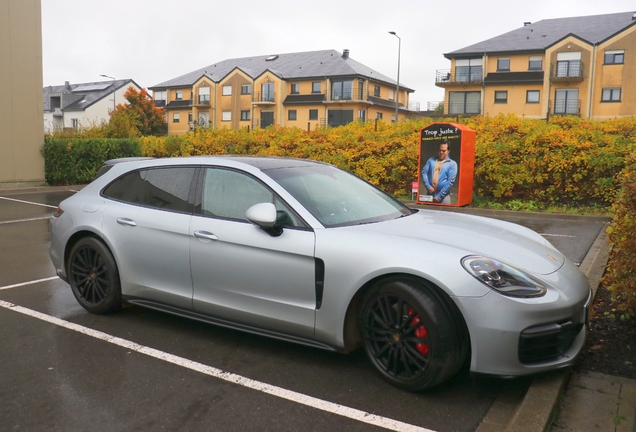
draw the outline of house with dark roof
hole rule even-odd
[[[257,56],[225,60],[150,87],[153,92],[155,105],[168,108],[168,134],[182,134],[196,127],[259,128],[275,125],[313,129],[321,125],[339,126],[357,120],[383,119],[387,121],[394,120],[397,108],[399,119],[417,115],[417,110],[409,110],[409,95],[415,91],[399,83],[399,91],[395,80],[362,64],[350,57],[349,49],[340,53],[334,50],[317,51]]]
[[[600,119],[636,115],[636,12],[541,20],[535,23],[525,22],[523,27],[443,55],[452,62],[450,69],[437,70],[436,85],[445,89],[445,114],[464,115],[511,113],[531,118],[545,118],[552,115],[576,115],[585,118]]]
[[[128,104],[124,96],[130,85],[138,91],[142,88],[131,79],[115,80],[109,81],[70,84],[67,80],[64,85],[48,86],[43,88],[44,120],[44,127],[45,133],[49,133],[66,128],[88,127],[109,120],[109,111],[114,109],[117,104]]]

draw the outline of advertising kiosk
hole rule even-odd
[[[475,151],[475,131],[464,125],[449,123],[439,123],[435,122],[420,130],[419,169],[418,187],[416,203],[445,206],[465,206],[472,202]]]

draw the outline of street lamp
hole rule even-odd
[[[400,66],[401,41],[401,38],[393,31],[389,31],[389,34],[393,35],[398,38],[399,42],[398,51],[398,58],[397,79],[396,91],[395,102],[396,105],[395,110],[395,122],[399,121],[398,120],[398,110],[399,88]]]
[[[115,102],[116,92],[115,83],[116,79],[113,77],[101,74],[100,76],[103,77],[108,78],[113,80],[113,104],[114,108],[113,109],[113,113],[115,112],[116,106],[116,100]]]

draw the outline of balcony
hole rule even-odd
[[[483,73],[481,65],[476,67],[461,67],[449,70],[436,70],[436,79],[435,84],[440,87],[460,86],[470,84],[481,84],[483,81]]]
[[[580,116],[580,110],[581,104],[580,100],[557,100],[555,101],[549,101],[549,114],[554,115],[571,115]]]
[[[275,96],[276,98],[275,92],[271,91],[267,92],[257,92],[253,93],[253,97],[252,102],[254,104],[262,105],[275,104]]]
[[[61,108],[58,107],[53,109],[53,117],[63,117],[64,115],[64,114],[61,109]]]
[[[570,60],[568,61],[559,61],[555,64],[551,64],[550,78],[552,82],[559,81],[583,81],[584,77],[583,75],[584,65],[580,60]]]
[[[209,106],[210,104],[210,95],[199,95],[197,99],[196,100],[196,105],[201,106]]]

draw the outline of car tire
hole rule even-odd
[[[445,301],[435,289],[418,281],[403,279],[395,279],[382,282],[371,289],[364,298],[360,316],[361,320],[360,326],[366,354],[385,380],[397,387],[409,391],[418,391],[433,388],[456,374],[465,362],[468,350],[468,345],[463,318],[449,299]]]
[[[75,297],[82,307],[92,313],[103,314],[119,311],[122,307],[122,298],[119,274],[116,263],[112,254],[106,245],[101,241],[93,237],[84,237],[74,245],[69,256],[68,269],[69,282]]]

